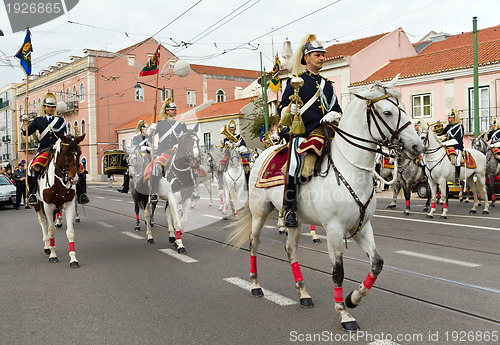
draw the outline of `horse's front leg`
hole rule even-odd
[[[413,182],[414,181],[409,181],[408,183],[404,182],[403,181],[402,186],[405,198],[405,209],[404,213],[407,217],[410,213],[411,205],[410,199],[411,201],[411,186]]]
[[[312,224],[311,223],[310,234],[314,244],[315,243],[317,244],[321,243],[321,240],[316,233],[316,225]]]
[[[152,234],[151,225],[151,215],[152,211],[151,207],[151,203],[148,199],[148,201],[144,208],[144,213],[146,225],[146,227],[147,243],[151,245],[155,244],[154,239]]]
[[[314,305],[312,299],[308,293],[306,289],[304,281],[298,261],[297,256],[297,251],[301,233],[301,225],[299,222],[298,227],[288,229],[288,236],[285,245],[285,249],[287,253],[289,261],[291,265],[292,271],[295,281],[295,286],[300,299],[300,303],[302,307],[313,307]]]
[[[430,196],[431,206],[430,211],[426,216],[426,218],[433,218],[436,211],[437,191],[437,183],[433,182],[429,178],[428,183],[430,189],[431,197]]]
[[[70,207],[66,207],[66,217],[67,227],[66,234],[69,244],[70,267],[71,268],[79,268],[80,266],[76,256],[74,241],[75,234],[73,225],[75,217],[74,206],[70,203],[67,205]],[[71,201],[76,204],[76,200]]]
[[[354,317],[352,317],[346,309],[346,304],[344,303],[343,292],[343,283],[344,277],[343,258],[342,245],[344,233],[343,233],[341,224],[336,223],[332,223],[327,225],[325,229],[327,234],[328,250],[331,262],[333,267],[332,272],[332,276],[334,287],[334,292],[335,310],[340,317],[343,329],[347,331],[357,331],[359,327]]]
[[[51,253],[50,246],[50,242],[47,229],[48,225],[47,226],[48,221],[45,212],[44,214],[44,210],[43,206],[39,206],[42,207],[37,212],[38,220],[40,225],[42,229],[42,240],[44,244],[44,253],[48,255]]]
[[[486,181],[485,177],[477,177],[477,185],[474,181],[473,175],[472,176],[466,180],[471,181],[472,181],[470,186],[473,193],[474,199],[474,208],[478,209],[477,208],[478,205],[479,207],[479,202],[478,193],[480,189],[481,191],[481,196],[484,200],[485,201],[485,205],[482,214],[489,214],[489,205],[486,187]]]
[[[283,213],[280,211],[279,210],[278,219],[278,224],[279,234],[283,234],[286,233],[286,227],[285,225]]]
[[[207,179],[204,184],[207,189],[207,190],[209,194],[209,207],[212,207],[213,203],[212,189],[211,186],[211,179]]]
[[[187,219],[189,207],[191,200],[189,197],[183,204],[182,207],[182,215],[181,219],[180,226],[175,232],[175,246],[177,249],[178,253],[182,254],[186,254],[186,250],[184,246],[181,238],[184,230],[184,228],[187,223]]]
[[[78,205],[77,207],[78,203],[76,201],[75,203],[75,222],[78,223],[80,222],[80,217],[78,211]]]
[[[165,210],[165,216],[166,216],[169,233],[169,242],[174,244],[176,239],[175,234],[175,228],[173,222],[173,215],[171,214],[172,210],[177,208],[175,206],[173,207],[169,205],[171,204],[167,202],[167,204]]]
[[[362,230],[354,238],[354,239],[360,247],[363,252],[367,254],[370,259],[371,265],[370,270],[367,276],[357,289],[348,294],[345,304],[349,308],[354,308],[359,305],[363,297],[367,296],[370,290],[383,268],[383,260],[376,248],[373,235],[373,230],[370,222],[367,222]]]
[[[439,183],[440,188],[441,192],[441,200],[443,207],[443,209],[440,219],[447,219],[448,209],[448,204],[447,206],[448,198],[448,190],[447,181],[445,180]]]
[[[401,186],[399,181],[395,182],[391,187],[392,187],[393,195],[391,203],[387,206],[387,209],[395,209],[397,204],[397,199]]]
[[[50,248],[49,261],[51,263],[56,263],[59,261],[55,250],[55,231],[56,229],[54,221],[54,216],[55,208],[47,204],[44,204],[44,211],[46,215],[49,215],[46,217],[48,226],[47,229],[47,233],[49,241],[49,250]]]

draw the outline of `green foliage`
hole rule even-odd
[[[250,135],[251,139],[260,138],[261,134],[262,127],[265,121],[265,111],[264,102],[262,97],[258,97],[253,101],[254,107],[253,112],[248,115],[248,119],[250,120],[249,124],[243,127],[244,131],[249,135]],[[269,115],[268,124],[269,130],[273,124],[276,124],[277,120],[277,116]]]

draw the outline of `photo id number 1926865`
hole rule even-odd
[[[57,14],[63,12],[62,6],[60,2],[49,3],[43,2],[34,3],[18,2],[13,3],[7,3],[5,4],[7,11],[10,15],[11,13],[20,14],[51,14],[53,13]]]

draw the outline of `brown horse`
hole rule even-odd
[[[55,216],[60,210],[65,209],[67,228],[66,233],[69,243],[70,268],[79,268],[79,263],[76,257],[74,242],[74,232],[73,223],[75,218],[76,188],[76,184],[78,181],[78,170],[80,163],[80,154],[81,156],[80,142],[85,138],[85,134],[78,137],[61,135],[53,148],[53,156],[46,169],[40,176],[38,184],[37,195],[39,202],[35,207],[42,230],[45,253],[49,255],[49,262],[54,263],[59,261],[55,251],[55,228],[54,220]]]

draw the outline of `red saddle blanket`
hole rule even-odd
[[[153,161],[153,166],[157,164],[157,163],[163,166],[165,166],[170,158],[171,156],[172,155],[165,153],[163,153]],[[146,168],[144,174],[143,180],[145,181],[150,177],[152,169],[151,168],[151,163],[149,163]]]
[[[394,163],[393,165],[390,159],[391,158],[385,157],[384,157],[383,160],[383,166],[384,168],[393,169],[394,167]]]
[[[494,155],[497,159],[500,159],[500,148],[496,147],[493,147],[491,148]]]
[[[461,166],[465,165],[467,169],[475,169],[477,166],[475,161],[471,154],[467,151],[463,151],[461,157]],[[446,147],[446,152],[448,156],[453,155],[457,156],[457,152],[456,152],[455,148],[450,146],[451,147]]]
[[[278,149],[272,152],[265,160],[259,171],[256,184],[256,188],[266,188],[285,184],[284,183],[284,176],[282,172],[282,167],[286,164],[288,156],[288,146],[283,146]]]
[[[42,152],[36,155],[30,166],[31,167],[40,166],[38,167],[45,168],[52,157],[49,156],[49,152]]]
[[[219,162],[220,165],[226,165],[227,162],[229,158],[228,156],[224,156]],[[242,157],[241,158],[241,163],[245,166],[249,166],[250,164],[246,158]]]

